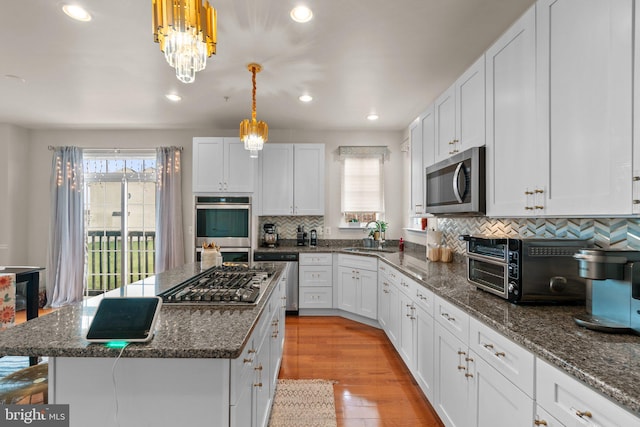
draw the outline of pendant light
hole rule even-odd
[[[243,120],[240,124],[240,138],[244,143],[245,149],[250,151],[250,157],[254,158],[258,158],[258,151],[263,149],[264,144],[268,139],[268,126],[266,122],[262,121],[256,121],[256,74],[262,70],[261,64],[251,63],[246,67],[252,74],[252,111],[251,120],[247,119]]]

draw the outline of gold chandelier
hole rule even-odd
[[[251,120],[247,119],[243,120],[240,124],[240,138],[244,143],[244,148],[250,151],[250,157],[254,158],[258,158],[258,151],[263,149],[264,144],[268,139],[268,125],[263,121],[256,121],[256,73],[260,72],[262,69],[261,65],[254,63],[250,63],[247,67],[252,74],[252,113]]]
[[[216,53],[217,31],[217,14],[215,9],[211,7],[207,0],[162,0],[152,0],[153,11],[153,27],[154,41],[160,44],[160,48],[170,66],[175,68],[177,78],[184,83],[192,83],[195,79],[195,73],[205,68],[207,58]]]

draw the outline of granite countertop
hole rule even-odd
[[[158,358],[235,358],[239,356],[282,272],[283,264],[267,264],[276,271],[256,306],[185,306],[166,304],[162,306],[153,340],[148,343],[132,343],[123,351],[123,357]],[[102,296],[88,299],[78,304],[63,307],[46,315],[15,326],[0,333],[0,354],[9,355],[64,357],[116,357],[120,350],[108,348],[101,344],[91,344],[83,338]],[[109,296],[138,296],[155,295],[201,272],[199,263],[192,263],[151,277],[105,294]]]
[[[277,248],[260,248],[255,251],[314,252],[337,252],[379,257],[382,261],[400,270],[433,292],[547,361],[587,384],[640,416],[640,337],[629,334],[608,334],[589,330],[576,325],[572,317],[585,311],[585,306],[516,305],[477,289],[466,280],[465,264],[457,262],[447,264],[428,262],[424,251],[362,253],[343,250],[350,245],[335,245],[314,247],[281,246]],[[178,307],[165,304],[161,312],[155,337],[150,343],[129,345],[125,350],[123,357],[204,358],[234,358],[238,357],[279,277],[283,263],[263,263],[279,270],[256,307]],[[6,330],[0,334],[0,353],[14,355],[84,357],[112,357],[117,355],[118,350],[110,350],[99,344],[90,344],[82,338],[100,298],[95,297],[79,304],[63,308],[52,313]],[[180,268],[166,272],[114,291],[121,295],[154,295],[200,272],[199,264],[188,264]]]

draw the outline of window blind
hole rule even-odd
[[[359,154],[354,156],[347,155],[343,157],[343,161],[341,187],[341,205],[342,213],[351,212],[384,212],[383,175],[383,156],[378,154],[366,155]]]

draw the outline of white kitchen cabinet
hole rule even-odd
[[[467,345],[446,329],[440,322],[435,322],[435,344],[434,342],[435,360],[435,399],[431,402],[444,424],[449,427],[462,427],[470,425],[471,412],[464,408],[470,408],[470,389],[468,385],[468,372],[466,359],[468,355]]]
[[[373,257],[363,257],[339,254],[338,278],[338,308],[356,314],[373,319],[377,319],[377,296],[378,292],[377,287],[377,259]]]
[[[260,189],[261,215],[324,215],[324,172],[325,150],[324,144],[278,144],[270,143],[266,145],[260,157]]]
[[[537,4],[537,84],[539,149],[543,151],[545,168],[539,172],[549,179],[544,190],[544,207],[539,213],[547,215],[623,215],[632,213],[632,116],[633,94],[632,68],[633,52],[633,15],[634,5],[632,0],[539,0]]]
[[[427,109],[420,117],[422,142],[423,160],[423,168],[421,172],[420,180],[424,183],[425,179],[425,168],[435,163],[435,113],[433,103]],[[422,194],[423,199],[426,194]]]
[[[508,380],[498,371],[475,353],[471,351],[469,355],[467,378],[470,389],[470,426],[477,427],[499,427],[532,426],[534,418],[534,400]]]
[[[389,339],[396,348],[398,344],[400,311],[399,294],[398,287],[390,280],[389,273],[394,270],[384,263],[380,263],[378,274],[378,321]]]
[[[536,394],[537,404],[564,425],[568,427],[591,426],[624,427],[640,426],[640,419],[575,379],[539,358],[536,358]]]
[[[415,304],[411,298],[408,295],[401,291],[399,294],[400,312],[400,331],[398,348],[401,357],[411,372],[415,371],[415,356],[416,333],[417,329],[416,324],[417,317]]]
[[[462,74],[453,85],[442,94],[434,103],[435,123],[435,161],[440,161],[452,155],[470,148],[485,145],[485,59],[483,55]]]
[[[250,157],[248,152],[238,138],[206,137],[193,137],[193,181],[192,188],[194,193],[216,193],[221,192],[250,193],[254,191],[254,182],[257,165],[256,161]]]
[[[632,201],[634,214],[640,214],[640,133],[640,68],[640,31],[634,31],[634,77],[634,110],[633,127],[634,131],[633,158],[633,190]],[[640,7],[635,7],[635,26],[637,29],[640,24]]]
[[[435,364],[434,355],[434,339],[435,329],[433,316],[420,305],[416,302],[415,339],[416,337],[415,350],[416,354],[415,361],[415,371],[414,376],[418,384],[425,395],[432,402],[435,394],[434,381],[434,368]]]
[[[566,427],[562,423],[552,416],[539,405],[536,405],[535,411],[534,426],[557,427]]]
[[[299,259],[299,305],[301,309],[310,308],[332,308],[333,304],[333,278],[332,253],[318,253],[308,254],[302,253]]]
[[[487,181],[487,215],[494,217],[524,216],[534,213],[535,206],[541,206],[541,203],[535,203],[535,197],[540,198],[540,192],[544,187],[544,178],[540,172],[544,169],[542,151],[536,139],[536,10],[534,5],[513,24],[486,52],[486,159]]]
[[[420,118],[411,123],[409,131],[410,138],[411,172],[411,212],[414,214],[418,214],[423,212],[424,200],[423,190],[424,186],[423,146],[422,129]]]

